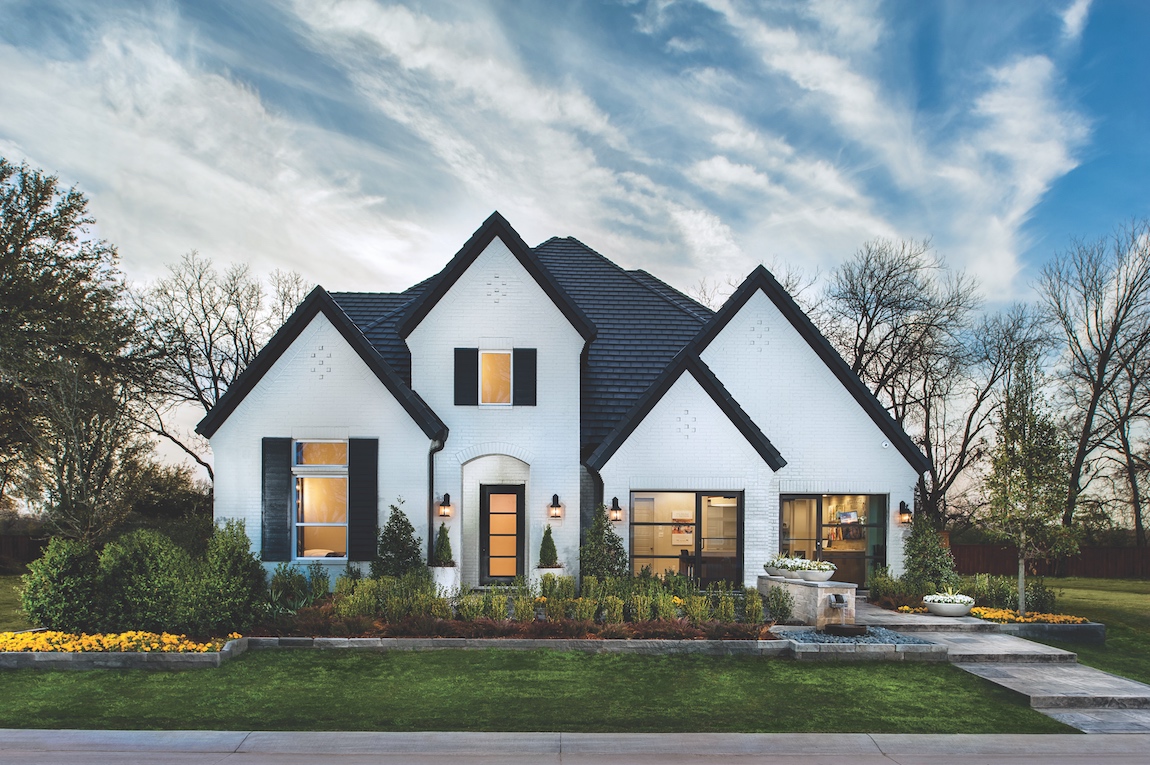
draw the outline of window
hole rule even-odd
[[[743,526],[743,500],[741,492],[631,492],[631,555],[634,574],[648,567],[654,574],[677,573],[699,579],[704,585],[717,581],[742,582]]]
[[[293,447],[292,473],[294,481],[295,519],[295,558],[346,558],[348,549],[348,441],[295,441]]]
[[[474,348],[455,348],[454,353],[454,405],[459,406],[485,406],[495,408],[529,406],[537,406],[537,348],[515,348],[511,350],[491,351]]]
[[[479,404],[484,405],[512,405],[512,353],[508,351],[481,351],[480,356],[480,391]]]

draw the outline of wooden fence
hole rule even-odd
[[[45,539],[38,539],[23,535],[12,535],[0,534],[0,559],[7,559],[26,564],[40,557],[49,542]]]
[[[1122,547],[1082,547],[1078,555],[1059,560],[1037,561],[1033,567],[1033,572],[1042,575],[1051,575],[1109,578],[1150,578],[1150,548]],[[964,574],[984,573],[1000,575],[1013,575],[1017,573],[1017,552],[1014,546],[981,544],[954,544],[949,548],[954,556],[958,572]]]

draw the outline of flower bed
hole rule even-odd
[[[971,611],[971,615],[984,620],[1004,624],[1068,624],[1073,625],[1090,623],[1088,619],[1070,615],[1028,612],[1025,616],[1020,616],[1016,610],[975,607]]]
[[[220,651],[228,640],[241,637],[237,632],[225,638],[217,638],[202,642],[191,640],[184,635],[135,631],[116,633],[87,635],[52,631],[0,633],[0,652],[83,653],[137,652],[150,653],[204,653]]]

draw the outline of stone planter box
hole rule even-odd
[[[249,647],[249,638],[241,638],[227,642],[219,652],[197,653],[135,652],[0,652],[0,669],[19,669],[23,668],[84,670],[99,669],[186,669],[217,668],[223,663],[245,652]]]
[[[794,618],[804,624],[812,625],[821,631],[827,623],[855,624],[855,596],[856,584],[840,582],[811,582],[802,580],[762,575],[758,577],[757,588],[765,597],[773,587],[782,587],[788,590],[794,599]],[[830,595],[842,595],[846,602],[845,609],[835,609],[830,607]]]

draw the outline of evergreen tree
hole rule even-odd
[[[421,569],[424,565],[420,545],[421,540],[415,536],[415,529],[399,506],[404,503],[401,497],[397,503],[389,506],[391,512],[388,521],[380,533],[376,557],[371,563],[371,576],[375,578],[386,576],[400,577],[411,571]]]
[[[596,508],[591,527],[587,532],[585,543],[580,547],[580,570],[583,577],[593,576],[601,580],[608,577],[621,577],[627,575],[629,566],[628,556],[621,538],[613,529],[608,518],[606,506],[602,503]]]
[[[1025,614],[1025,580],[1027,563],[1035,559],[1076,553],[1077,543],[1073,531],[1061,525],[1068,474],[1067,446],[1042,397],[1036,389],[1037,361],[1033,353],[1022,353],[1016,361],[1008,384],[998,427],[998,441],[992,456],[992,469],[987,481],[991,509],[985,519],[988,527],[995,536],[1018,547],[1018,612]]]
[[[557,551],[552,534],[552,528],[549,523],[545,528],[539,553],[539,567],[544,568],[555,568],[559,566],[557,555]]]
[[[943,544],[930,518],[924,513],[920,512],[915,514],[911,532],[905,541],[904,556],[906,571],[903,579],[915,590],[924,594],[931,594],[944,588],[956,586],[959,580],[952,553]]]
[[[432,566],[441,567],[454,567],[455,563],[448,532],[446,528],[445,523],[441,522],[441,525],[437,533],[436,538],[433,556]]]

